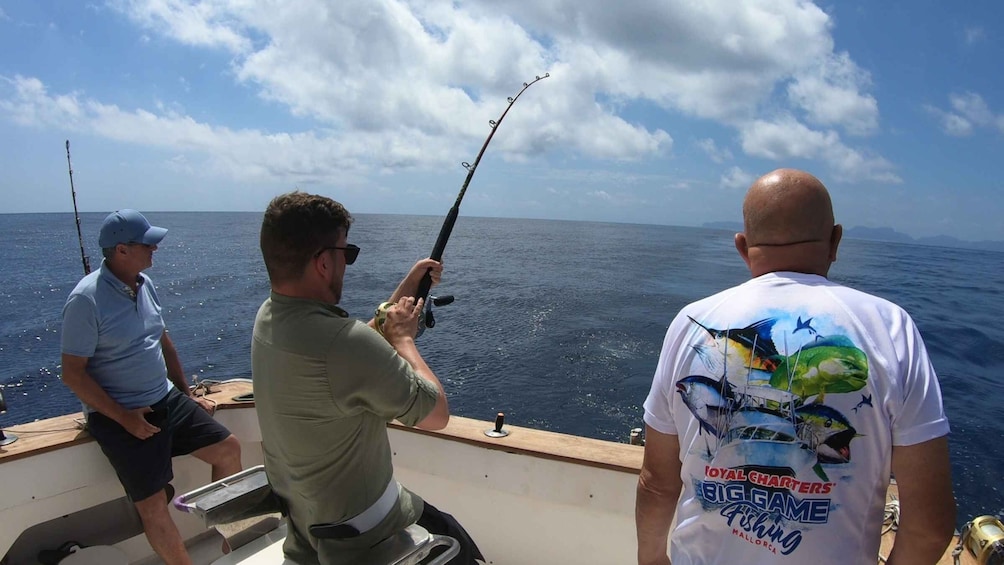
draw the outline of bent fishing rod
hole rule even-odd
[[[70,159],[70,141],[66,140],[65,144],[68,166],[70,183],[77,231],[81,257],[85,276],[91,272],[88,256],[85,253],[81,230],[80,220],[76,202],[72,167]]]
[[[533,81],[523,83],[522,87],[515,96],[507,98],[508,104],[505,109],[497,120],[489,120],[489,125],[491,130],[472,164],[464,161],[462,165],[468,172],[454,204],[450,209],[445,219],[429,258],[441,262],[442,256],[459,214],[460,206],[470,183],[485,152],[499,126],[516,101],[529,87],[543,79],[550,77],[548,72],[541,76],[536,76]],[[435,321],[432,311],[432,306],[443,306],[453,302],[453,296],[434,297],[430,300],[428,295],[432,285],[431,270],[428,270],[423,277],[415,294],[416,301],[420,299],[425,299],[425,309],[419,319],[418,335],[421,335],[426,327],[431,328],[435,326]],[[378,307],[375,316],[377,329],[381,329],[383,322],[386,318],[386,309],[392,305],[385,302]]]

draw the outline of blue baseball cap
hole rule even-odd
[[[131,209],[122,209],[109,214],[103,222],[99,234],[99,246],[103,249],[113,247],[118,244],[139,243],[150,245],[156,245],[164,238],[168,230],[164,228],[154,226],[138,211]]]

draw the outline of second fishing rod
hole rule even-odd
[[[536,76],[534,80],[529,82],[524,82],[522,87],[516,95],[508,98],[508,104],[498,119],[489,121],[491,130],[472,164],[464,161],[462,164],[468,172],[454,204],[450,209],[441,228],[435,244],[429,258],[441,262],[443,254],[459,214],[460,206],[470,183],[487,148],[501,123],[516,101],[529,87],[543,79],[549,77],[549,72],[541,76]],[[425,328],[431,328],[435,326],[435,320],[432,310],[433,306],[442,306],[453,302],[453,296],[434,297],[430,301],[429,294],[432,283],[431,274],[427,271],[419,285],[415,298],[425,300],[425,308],[419,320],[418,336],[422,334]],[[375,320],[378,331],[382,331],[383,323],[386,319],[386,312],[392,304],[385,301],[377,307],[375,314]]]

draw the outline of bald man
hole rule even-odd
[[[887,564],[936,564],[953,536],[955,514],[946,437],[949,431],[937,378],[918,330],[907,312],[889,301],[833,283],[826,278],[841,239],[842,227],[835,223],[829,194],[820,180],[800,170],[780,169],[761,177],[750,188],[743,204],[744,232],[735,236],[735,246],[752,274],[750,281],[684,307],[669,327],[645,408],[646,436],[644,460],[637,488],[636,513],[639,565],[668,564],[667,545],[674,565],[808,563],[819,565],[877,562],[885,498],[891,471],[899,486],[901,513],[899,530]]]

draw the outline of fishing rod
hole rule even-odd
[[[522,87],[515,96],[507,98],[508,104],[505,109],[497,120],[488,120],[491,130],[479,151],[473,163],[463,162],[462,165],[468,172],[455,202],[447,214],[429,258],[441,262],[442,256],[459,214],[459,208],[480,161],[499,126],[515,102],[529,87],[543,79],[550,77],[548,72],[541,76],[536,76],[533,81],[523,83]],[[428,295],[432,285],[431,268],[424,275],[415,294],[415,299],[425,299],[425,310],[420,316],[418,334],[420,336],[426,327],[431,328],[435,326],[435,321],[432,311],[432,306],[443,306],[453,302],[453,296],[433,297],[430,301]],[[377,329],[381,329],[383,322],[386,318],[386,311],[392,304],[385,302],[378,307],[375,316]]]
[[[85,253],[81,230],[79,214],[77,208],[73,178],[72,166],[70,159],[70,141],[66,140],[65,144],[68,166],[71,190],[71,194],[73,202],[75,218],[81,257],[85,276],[91,272],[88,256]]]

